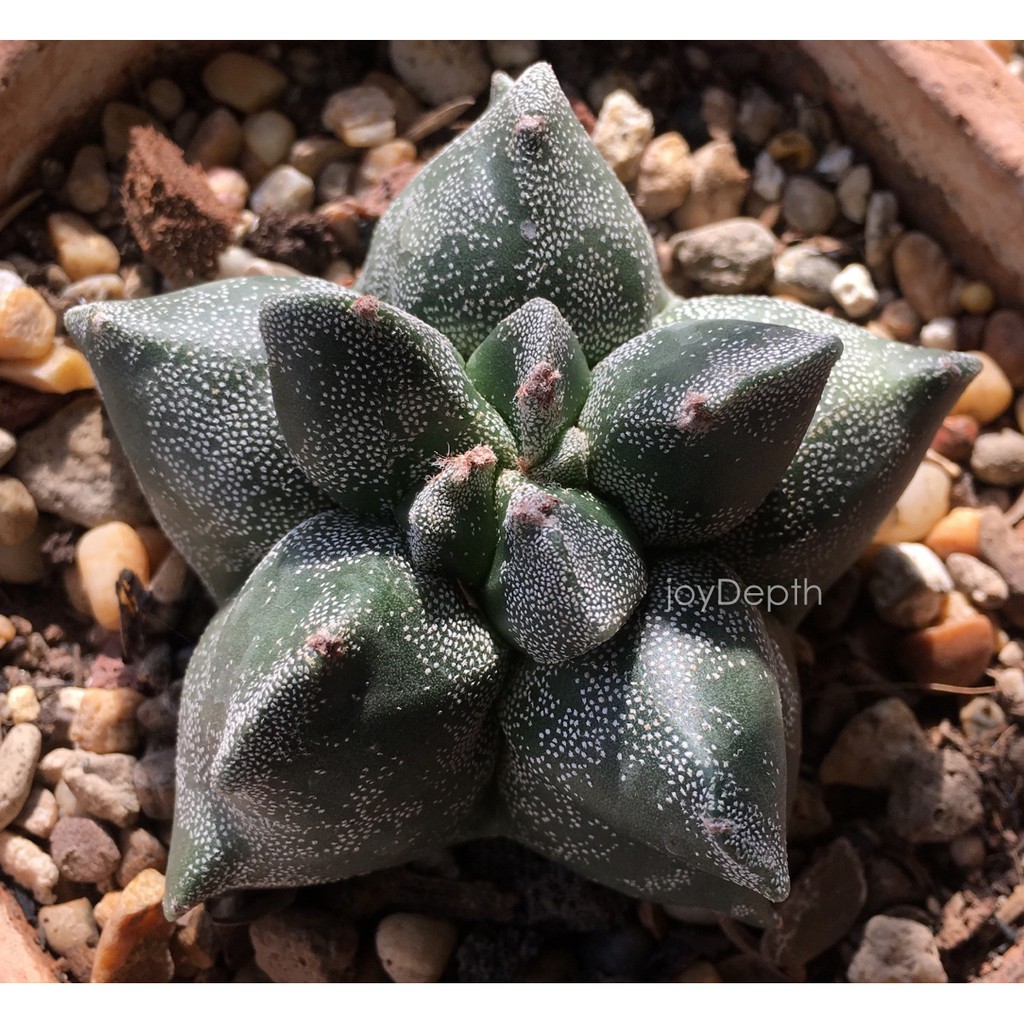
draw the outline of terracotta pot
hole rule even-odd
[[[933,234],[970,274],[994,285],[1003,303],[1024,306],[1024,247],[1020,243],[1020,211],[1024,205],[1024,84],[1008,73],[986,44],[975,42],[899,42],[813,41],[758,45],[772,56],[766,64],[778,80],[829,101],[846,133],[872,160],[917,226]],[[0,149],[0,208],[28,183],[32,168],[48,146],[99,102],[112,96],[154,58],[209,44],[134,42],[0,42],[0,120],[5,144]]]

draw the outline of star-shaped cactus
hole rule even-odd
[[[599,881],[651,900],[714,909],[760,923],[788,890],[784,826],[799,763],[799,700],[787,629],[804,612],[807,588],[824,587],[853,560],[914,470],[938,422],[977,369],[974,359],[881,341],[855,326],[772,298],[673,299],[660,283],[651,241],[627,194],[591,144],[546,65],[533,66],[514,83],[498,75],[487,113],[420,172],[379,223],[357,291],[307,279],[251,279],[207,285],[144,301],[99,303],[70,311],[66,323],[91,362],[115,426],[162,526],[222,606],[197,647],[186,677],[178,753],[178,791],[166,900],[169,915],[233,888],[325,882],[401,862],[470,837],[506,834]],[[807,585],[771,613],[757,595],[796,578]]]

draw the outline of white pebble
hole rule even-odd
[[[928,322],[920,329],[920,343],[922,347],[947,351],[956,351],[958,331],[955,319],[947,317],[939,317]]]
[[[347,145],[359,149],[369,149],[383,144],[394,138],[396,133],[395,115],[397,107],[391,97],[382,89],[375,86],[359,86],[335,93],[328,98],[321,117],[322,124]]]
[[[774,160],[768,150],[762,150],[755,161],[754,172],[752,186],[754,193],[767,202],[774,202],[780,200],[785,182],[785,172]]]
[[[852,165],[853,157],[853,150],[847,146],[842,146],[836,143],[831,143],[815,165],[815,171],[830,181],[838,182]]]
[[[288,165],[282,165],[271,171],[263,180],[252,194],[250,206],[257,214],[274,213],[285,215],[308,212],[312,208],[315,196],[315,184],[310,178]]]
[[[842,269],[831,282],[830,289],[833,296],[847,314],[854,319],[859,319],[868,315],[877,306],[879,297],[868,269],[860,263],[851,263]]]
[[[842,215],[852,222],[860,224],[864,222],[872,186],[872,178],[870,168],[866,165],[855,165],[843,176],[836,189],[836,195]]]
[[[951,480],[943,469],[929,462],[923,462],[902,494],[875,534],[874,543],[885,544],[923,540],[931,529],[949,510]]]
[[[245,120],[242,126],[245,142],[249,150],[267,167],[274,167],[284,161],[297,137],[295,126],[288,117],[276,110],[269,110],[250,115]]]
[[[59,872],[56,865],[50,856],[28,839],[6,831],[0,833],[0,869],[9,876],[18,884],[31,891],[38,903],[49,905],[56,901],[54,889],[59,879]]]

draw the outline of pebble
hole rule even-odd
[[[35,531],[38,520],[38,513],[31,495],[22,482],[14,477],[0,476],[0,545],[16,545],[28,540]]]
[[[737,121],[737,101],[730,92],[718,86],[711,86],[702,91],[700,107],[700,116],[711,139],[730,139],[736,131]]]
[[[289,152],[288,163],[311,178],[316,179],[328,164],[345,160],[352,155],[352,150],[338,139],[325,136],[308,136],[296,141]]]
[[[120,853],[113,840],[104,828],[90,818],[78,816],[62,817],[56,824],[50,837],[50,853],[63,878],[73,882],[91,884],[104,883],[112,877],[120,860]]]
[[[833,183],[838,183],[852,166],[854,154],[851,147],[841,145],[836,142],[830,142],[814,167],[815,172]]]
[[[872,186],[872,177],[870,169],[867,165],[854,165],[842,176],[837,186],[835,195],[838,202],[840,213],[847,219],[856,224],[863,224],[865,220]]]
[[[783,109],[761,86],[754,84],[746,88],[741,96],[737,114],[737,133],[756,146],[762,146],[778,125],[783,115]]]
[[[838,272],[832,280],[830,287],[831,295],[840,305],[848,316],[853,319],[861,319],[867,317],[878,304],[879,296],[867,267],[858,263],[851,263]]]
[[[6,430],[0,428],[0,468],[6,465],[13,457],[17,449],[17,440],[13,434]]]
[[[38,777],[51,788],[61,781],[65,767],[77,758],[76,752],[66,747],[59,747],[47,752],[40,760],[37,769]]]
[[[194,978],[199,972],[209,970],[215,966],[220,944],[218,931],[204,905],[200,905],[193,908],[177,920],[175,931],[171,934],[170,949],[174,961],[176,978]]]
[[[0,581],[18,584],[25,584],[38,582],[43,579],[45,573],[41,552],[41,539],[38,532],[23,542],[13,545],[0,545]]]
[[[414,163],[417,155],[416,147],[406,139],[395,139],[368,150],[360,163],[355,181],[357,190],[374,186],[396,168],[406,164]]]
[[[782,169],[773,159],[767,150],[762,150],[758,155],[755,161],[753,178],[751,187],[754,194],[769,203],[774,203],[781,198],[785,181],[785,173]]]
[[[301,272],[290,266],[257,257],[251,250],[238,246],[227,246],[218,257],[218,266],[217,279],[248,276],[303,276]]]
[[[35,770],[40,758],[42,734],[35,724],[23,723],[12,727],[0,743],[0,831],[7,828],[20,814],[31,792]]]
[[[0,870],[7,874],[18,884],[31,891],[37,903],[48,905],[56,902],[54,888],[59,880],[59,871],[50,856],[30,840],[7,831],[0,831]]]
[[[251,55],[235,51],[228,51],[217,56],[204,67],[202,74],[202,82],[209,95],[217,101],[246,114],[254,113],[269,106],[283,93],[287,85],[287,79],[284,74],[272,65]]]
[[[187,563],[178,552],[172,551],[161,562],[158,569],[153,573],[149,589],[155,600],[161,604],[167,605],[176,603],[184,597],[188,589],[190,580],[190,571]]]
[[[797,175],[789,179],[783,191],[782,214],[790,227],[806,235],[814,235],[826,233],[836,217],[838,207],[832,192],[819,184],[811,178]]]
[[[351,192],[353,176],[355,168],[353,164],[346,162],[331,162],[324,168],[317,179],[316,188],[316,198],[318,203],[328,203],[338,200],[344,200]]]
[[[979,743],[995,739],[1005,728],[1007,724],[1006,717],[1001,707],[989,697],[980,696],[971,700],[960,709],[961,728],[968,740],[973,743]]]
[[[984,315],[990,312],[995,302],[995,295],[992,289],[988,284],[978,281],[971,281],[965,283],[961,288],[959,294],[959,304],[966,313],[974,315]]]
[[[90,901],[84,897],[79,899],[42,908],[39,913],[39,922],[47,947],[59,956],[69,956],[77,949],[84,947],[94,947],[98,941],[99,935]]]
[[[652,139],[641,155],[636,185],[635,202],[642,215],[649,221],[661,219],[680,207],[685,200],[690,188],[693,173],[689,145],[679,132],[667,132]]]
[[[0,614],[0,650],[17,636],[17,631],[13,622],[6,615]]]
[[[864,221],[865,227],[865,262],[871,271],[875,280],[883,284],[889,284],[892,279],[891,257],[893,248],[903,229],[898,220],[898,204],[894,194],[886,191],[872,192],[868,202]]]
[[[887,789],[901,766],[910,761],[920,752],[929,750],[927,739],[909,706],[900,698],[887,698],[872,705],[848,721],[821,764],[819,777],[823,784],[841,784],[870,789]]]
[[[136,761],[131,755],[114,753],[110,754],[80,754],[65,766],[62,778],[78,804],[78,813],[88,814],[121,827],[127,827],[134,824],[140,808],[133,781],[133,772]]]
[[[622,89],[616,89],[607,96],[602,104],[592,136],[592,141],[621,182],[628,183],[634,182],[639,173],[643,152],[653,138],[654,132],[653,116],[650,111],[639,104],[630,93]]]
[[[289,118],[277,110],[268,110],[253,114],[246,118],[242,125],[244,142],[249,151],[267,167],[273,167],[284,161],[297,137],[295,126]]]
[[[130,753],[138,744],[137,710],[144,700],[143,696],[134,690],[123,687],[114,689],[90,688],[86,690],[70,727],[70,740],[81,748],[97,754]]]
[[[767,142],[767,150],[773,158],[789,172],[799,172],[808,170],[814,165],[817,155],[814,145],[804,133],[791,128],[774,136]]]
[[[25,359],[0,362],[0,379],[34,391],[51,394],[68,394],[74,391],[95,388],[95,380],[87,361],[79,351],[58,342],[45,356],[34,359]]]
[[[13,289],[25,286],[25,281],[12,269],[14,265],[9,263],[5,265],[0,263],[0,296]]]
[[[895,340],[906,342],[913,340],[920,330],[921,322],[920,318],[912,306],[903,299],[896,299],[888,302],[883,306],[879,319],[891,338]]]
[[[942,317],[931,320],[920,329],[919,340],[922,347],[945,351],[956,351],[958,339],[957,322],[952,318],[946,317]]]
[[[180,115],[184,109],[185,103],[185,95],[181,88],[172,80],[168,78],[155,78],[145,88],[145,101],[163,121],[171,121]]]
[[[224,106],[215,109],[202,120],[185,151],[185,161],[190,164],[199,164],[205,168],[234,165],[238,160],[244,144],[244,137],[241,125],[233,113]]]
[[[923,540],[929,532],[949,511],[951,481],[944,469],[924,461],[918,468],[907,487],[876,532],[873,543],[884,544]]]
[[[439,105],[462,96],[477,97],[489,86],[491,71],[479,42],[462,40],[456,41],[431,41],[393,40],[388,45],[389,58],[396,75],[419,99],[430,105]]]
[[[150,868],[136,876],[120,894],[102,928],[97,948],[91,979],[93,983],[134,983],[143,982],[156,983],[169,982],[173,976],[174,965],[169,949],[169,941],[176,925],[165,918],[162,907],[165,884],[164,876]]]
[[[887,809],[888,823],[900,838],[912,843],[927,842],[948,842],[977,826],[982,821],[981,779],[966,756],[958,750],[944,748],[937,751],[923,752],[903,766],[894,778]]]
[[[931,447],[936,453],[956,462],[965,462],[969,460],[979,433],[979,426],[972,417],[964,415],[946,416],[932,441]]]
[[[38,719],[40,712],[40,704],[34,688],[31,684],[14,685],[8,692],[6,702],[7,716],[13,724],[34,723]]]
[[[345,980],[349,977],[358,945],[358,934],[352,926],[323,911],[310,908],[291,908],[263,916],[251,924],[249,931],[257,965],[276,983],[325,983]]]
[[[1014,397],[1013,388],[1003,371],[991,356],[983,351],[975,351],[971,353],[982,361],[982,368],[978,375],[971,381],[952,409],[951,414],[969,414],[982,425],[986,425],[999,417],[1010,407]]]
[[[321,116],[322,124],[348,146],[354,149],[367,149],[382,145],[396,137],[396,106],[389,94],[377,86],[357,86],[333,94],[328,98]]]
[[[159,821],[172,819],[175,799],[175,749],[168,748],[146,754],[135,766],[133,776],[134,785],[142,812],[152,819]]]
[[[1009,596],[1009,588],[997,571],[972,555],[960,552],[951,552],[946,560],[946,567],[957,590],[966,595],[976,607],[984,611],[992,611],[1004,606]]]
[[[999,486],[1016,486],[1024,482],[1024,435],[1007,427],[997,432],[987,432],[978,437],[973,449],[970,463],[973,473],[983,482]]]
[[[140,126],[157,126],[153,116],[147,111],[135,105],[116,101],[105,104],[102,115],[102,127],[106,159],[112,163],[124,159],[129,149],[129,139],[132,128]]]
[[[998,698],[1009,714],[1016,718],[1024,718],[1024,671],[1019,667],[1005,667],[993,671]],[[1003,652],[999,652],[1002,660]]]
[[[142,540],[132,527],[122,522],[109,522],[89,530],[79,538],[76,548],[76,563],[86,598],[94,619],[104,628],[111,631],[119,631],[121,622],[120,607],[117,591],[117,583],[123,571],[131,570],[143,586],[148,586],[150,577],[148,557]]]
[[[58,819],[58,810],[55,796],[50,790],[40,786],[34,786],[15,821],[17,827],[40,839],[48,839]]]
[[[444,973],[458,940],[458,932],[454,924],[448,921],[413,913],[396,913],[386,917],[378,924],[375,939],[376,950],[381,963],[393,981],[401,983],[429,983],[438,981]]]
[[[713,141],[696,150],[692,155],[691,164],[692,171],[691,186],[686,199],[673,215],[673,223],[681,230],[689,230],[739,216],[749,188],[750,174],[740,165],[733,143],[726,141]]]
[[[847,977],[851,983],[935,983],[948,981],[933,934],[926,926],[915,921],[879,915],[867,921],[862,940],[848,968]]]
[[[948,316],[954,312],[956,289],[956,281],[952,266],[939,245],[926,234],[912,231],[904,234],[895,245],[893,252],[893,268],[897,282],[904,296],[925,321]]]
[[[120,255],[115,245],[80,215],[72,213],[52,213],[47,218],[47,228],[59,265],[73,282],[98,274],[116,273],[120,266]]]
[[[23,286],[0,293],[0,359],[37,359],[43,357],[53,348],[56,330],[56,315],[40,294],[34,288]]]
[[[271,171],[261,182],[252,194],[250,204],[252,210],[258,214],[274,213],[280,215],[288,215],[308,212],[312,209],[316,193],[315,184],[310,178],[288,165],[282,165]]]
[[[838,264],[810,245],[796,245],[786,249],[775,259],[774,276],[770,290],[775,295],[792,297],[805,304],[820,308],[832,301],[831,286],[839,271]]]
[[[123,299],[125,295],[125,281],[119,274],[102,274],[84,278],[77,282],[68,285],[61,293],[61,298],[65,300],[71,300],[76,303],[83,302],[92,302]]]
[[[135,524],[148,521],[151,517],[131,470],[103,414],[100,400],[90,396],[72,402],[42,424],[21,434],[18,451],[11,465],[12,472],[25,484],[39,509],[55,514],[83,526],[91,526],[114,519]]]
[[[1013,310],[999,310],[986,319],[984,328],[982,346],[983,351],[990,356],[1005,374],[1013,387],[1018,390],[1024,387],[1024,316]]]
[[[940,558],[945,559],[954,552],[962,552],[969,555],[977,556],[979,552],[980,522],[981,513],[979,509],[962,506],[953,509],[937,523],[927,534],[925,542]]]
[[[120,843],[120,862],[117,868],[116,877],[117,884],[124,889],[142,870],[153,869],[162,873],[166,872],[168,855],[166,847],[145,828],[137,827],[123,830]]]
[[[930,625],[938,620],[947,595],[954,585],[942,561],[928,548],[919,542],[884,545],[877,550],[872,561],[872,573],[868,587],[876,609],[883,620],[900,628],[919,629]]]
[[[968,617],[951,619],[908,635],[901,642],[900,651],[905,668],[918,683],[925,686],[938,685],[970,686],[976,684],[984,673],[995,651],[996,645],[991,621],[985,615],[973,614]]]
[[[734,218],[675,235],[670,241],[676,258],[686,277],[702,286],[705,290],[719,294],[734,294],[759,288],[771,276],[775,239],[771,232],[754,218]]]
[[[68,201],[79,212],[85,214],[94,214],[104,209],[109,201],[111,189],[106,166],[106,157],[103,147],[96,145],[88,145],[78,150],[72,163],[65,186]]]
[[[506,70],[520,70],[537,61],[540,56],[540,45],[538,41],[524,40],[512,41],[487,41],[485,44],[488,57],[494,67]]]
[[[248,181],[242,173],[233,168],[223,167],[213,167],[206,171],[206,180],[218,201],[224,206],[236,212],[240,212],[245,209],[250,192]]]
[[[777,916],[762,937],[761,952],[772,962],[786,969],[800,968],[841,941],[856,921],[866,901],[867,887],[863,869],[856,850],[848,839],[840,838],[831,843],[795,881],[789,896],[777,909]]]

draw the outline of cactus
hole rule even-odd
[[[814,586],[825,588],[854,559],[911,475],[940,419],[978,368],[973,358],[885,342],[854,326],[782,301],[760,297],[676,299],[661,286],[651,241],[628,196],[596,152],[545,64],[512,81],[497,75],[489,110],[417,175],[379,223],[356,290],[294,278],[218,282],[143,301],[98,303],[69,311],[66,324],[90,360],[113,421],[160,523],[221,606],[198,645],[186,675],[178,749],[178,789],[165,908],[170,916],[233,888],[320,883],[392,865],[471,837],[508,835],[589,877],[649,900],[712,909],[763,924],[789,889],[784,830],[799,757],[799,703],[790,642]],[[765,608],[762,593],[786,585],[788,598]]]

